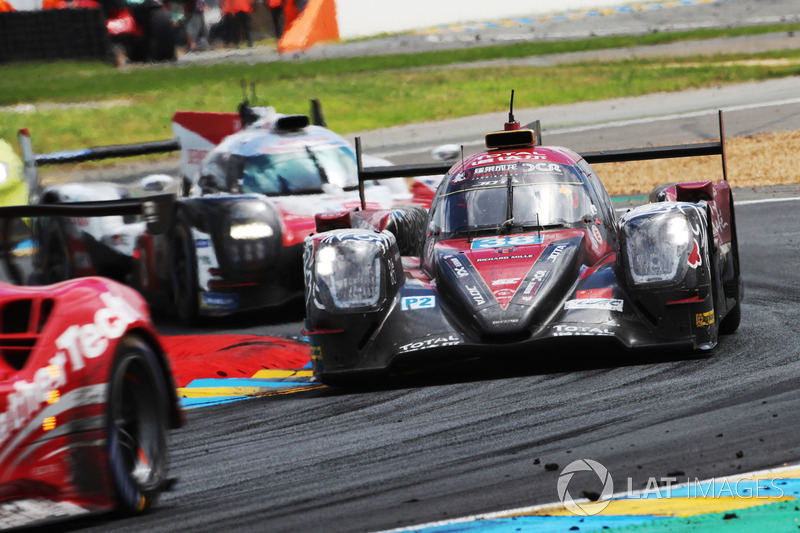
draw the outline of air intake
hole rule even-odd
[[[22,299],[7,301],[0,309],[0,356],[5,363],[15,370],[21,370],[26,364],[43,328],[54,307],[54,301],[50,299],[40,299],[22,298]]]

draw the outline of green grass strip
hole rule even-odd
[[[516,107],[521,108],[639,95],[796,75],[800,70],[800,49],[757,54],[664,59],[642,59],[604,63],[595,62],[544,67],[494,66],[479,68],[435,68],[458,63],[566,52],[666,43],[684,40],[800,30],[799,24],[652,34],[634,37],[609,37],[574,41],[536,42],[414,54],[252,64],[233,63],[184,66],[171,65],[118,69],[99,63],[5,64],[0,82],[0,106],[16,106],[0,112],[0,137],[14,141],[18,127],[31,128],[37,152],[165,139],[171,137],[170,119],[175,110],[234,111],[242,97],[241,80],[257,83],[257,94],[283,113],[308,113],[308,98],[320,98],[330,127],[342,133],[505,110],[511,88],[517,90]],[[727,66],[721,61],[783,59],[798,62]]]

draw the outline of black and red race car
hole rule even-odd
[[[143,512],[169,484],[167,429],[178,427],[183,419],[168,362],[144,300],[135,290],[106,278],[86,277],[41,287],[23,287],[0,282],[0,529],[42,523],[89,513],[115,510],[125,514]],[[0,208],[5,264],[11,272],[28,268],[35,243],[30,237],[29,219],[17,218],[41,208],[72,209],[75,216],[83,216],[85,207],[59,206],[24,206]]]
[[[724,154],[724,137],[720,115],[721,142],[582,154],[563,147],[538,145],[535,131],[520,128],[511,115],[504,131],[487,134],[486,150],[462,159],[447,171],[431,203],[424,234],[413,247],[403,221],[395,219],[393,228],[385,229],[381,212],[367,209],[317,217],[319,232],[305,240],[306,329],[310,336],[315,376],[332,385],[366,374],[384,374],[404,362],[468,356],[497,357],[501,352],[553,358],[552,346],[568,337],[611,341],[612,346],[632,348],[662,346],[709,350],[716,346],[719,334],[738,329],[742,292],[731,189],[726,181],[693,181],[657,187],[650,196],[651,203],[632,209],[618,219],[612,201],[590,163],[713,154]],[[435,174],[434,167],[359,170],[361,179]],[[398,234],[404,234],[404,248],[413,254],[398,247]]]

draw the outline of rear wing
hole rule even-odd
[[[42,165],[70,164],[88,161],[172,152],[180,149],[177,140],[170,140],[124,145],[113,145],[61,151],[45,154],[36,154],[33,150],[29,129],[23,128],[18,131],[18,138],[23,158],[25,178],[31,196],[30,203],[38,203],[38,196],[41,191],[41,185],[38,167]]]
[[[171,221],[172,206],[176,196],[172,194],[159,194],[135,198],[114,200],[27,205],[0,207],[0,224],[5,224],[8,220],[18,218],[32,218],[46,216],[91,217],[137,215],[142,215],[144,220],[148,225],[148,231],[155,233],[162,233],[168,228]]]
[[[725,150],[725,141],[723,113],[720,109],[718,113],[719,133],[719,141],[662,146],[658,147],[621,149],[584,152],[578,154],[590,164],[599,163],[628,162],[633,161],[717,155],[721,156],[723,179],[727,181],[727,166]],[[361,153],[361,140],[359,136],[355,140],[361,208],[365,210],[364,181],[377,180],[401,177],[414,177],[446,174],[452,168],[452,163],[419,164],[363,168]],[[536,145],[541,145],[541,132],[537,125],[535,131]]]
[[[227,136],[242,129],[242,116],[248,112],[256,109],[260,110],[259,117],[276,113],[272,107],[252,108],[246,101],[239,105],[239,113],[226,113],[179,111],[174,114],[172,119],[173,139],[124,145],[113,145],[61,151],[45,154],[36,154],[33,150],[29,130],[24,128],[17,131],[25,168],[25,179],[32,196],[40,193],[40,179],[37,167],[44,165],[71,164],[88,161],[149,155],[181,151],[180,160],[180,174],[188,178],[192,176],[207,153]],[[311,123],[325,128],[325,120],[319,100],[310,99]],[[31,203],[36,203],[37,197],[31,199]]]
[[[9,276],[16,284],[24,284],[23,268],[17,264],[18,254],[14,253],[15,249],[26,241],[33,243],[28,251],[32,253],[36,245],[34,232],[29,219],[39,217],[89,217],[141,215],[146,223],[149,232],[153,234],[165,233],[171,225],[175,196],[171,194],[158,194],[144,197],[118,200],[12,206],[0,207],[0,251]]]

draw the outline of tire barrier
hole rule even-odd
[[[112,60],[112,49],[102,9],[52,9],[50,10],[2,12],[0,16],[0,63],[30,61],[44,61],[66,59],[90,59],[108,61]]]

